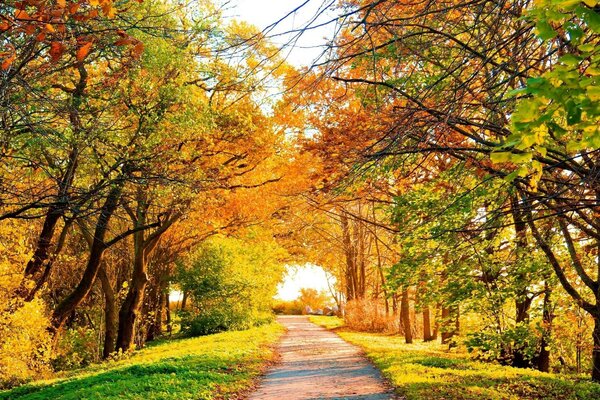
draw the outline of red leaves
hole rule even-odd
[[[57,61],[61,58],[65,51],[65,46],[62,42],[55,41],[51,43],[51,47],[49,52],[51,59],[52,63]]]

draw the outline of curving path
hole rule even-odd
[[[379,371],[362,356],[360,349],[342,340],[338,335],[312,323],[305,316],[282,316],[277,320],[288,329],[277,349],[281,356],[281,360],[267,372],[256,391],[249,395],[249,400],[340,399],[363,400],[372,400],[395,399],[393,392],[385,383]]]

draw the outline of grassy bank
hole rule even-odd
[[[235,398],[236,393],[242,392],[250,387],[262,368],[274,356],[269,346],[278,340],[284,329],[280,325],[274,323],[245,331],[224,333],[201,337],[164,342],[136,352],[128,359],[91,366],[87,368],[53,380],[33,383],[8,391],[0,392],[0,399],[25,399],[29,400],[56,399],[143,399],[147,400]]]
[[[403,337],[350,331],[344,328],[342,319],[332,317],[321,317],[313,316],[312,321],[329,329],[334,329],[343,339],[362,348],[368,356],[407,400],[440,399],[450,400],[515,399],[534,399],[587,400],[600,399],[600,385],[590,382],[587,378],[570,377],[473,361],[465,354],[448,353],[445,346],[434,343],[417,342],[410,345],[405,344]]]

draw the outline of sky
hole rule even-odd
[[[311,288],[329,293],[327,281],[327,274],[321,267],[311,264],[307,264],[302,266],[288,266],[288,271],[283,283],[278,286],[278,291],[276,298],[287,301],[297,299],[300,294],[300,289],[305,288]],[[330,274],[328,278],[333,279]]]
[[[329,0],[231,0],[228,4],[225,16],[246,21],[263,30],[281,19],[304,3],[297,12],[280,22],[270,33],[275,35],[304,27],[313,19],[315,15],[322,14],[312,25],[328,21],[332,18],[331,12],[318,13],[323,8],[332,2]],[[298,66],[310,66],[321,54],[324,46],[333,35],[333,23],[326,26],[305,31],[295,43],[294,47],[290,48],[286,58],[292,64]],[[289,42],[291,35],[275,36],[270,40],[280,45]]]

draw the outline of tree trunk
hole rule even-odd
[[[593,316],[594,318],[593,342],[592,367],[592,380],[596,382],[600,382],[600,315],[597,314]]]
[[[407,287],[402,291],[402,295],[400,309],[400,315],[401,325],[404,335],[406,344],[411,344],[413,341],[412,331],[411,326],[410,315],[409,292]]]
[[[171,313],[170,294],[169,289],[168,287],[165,293],[166,313],[166,325],[168,334],[171,335],[172,333],[172,326]]]
[[[180,311],[184,311],[186,308],[188,297],[189,295],[187,291],[183,291],[181,303],[180,307]]]
[[[527,296],[526,292],[519,293],[520,299],[515,300],[516,313],[515,320],[516,324],[521,324],[526,323],[529,319],[529,310],[532,302],[532,298],[528,297],[520,297],[523,296]],[[523,348],[518,347],[513,350],[512,359],[511,363],[513,367],[522,368],[527,368],[531,367],[531,361],[527,359]]]
[[[72,149],[69,155],[69,160],[65,172],[58,185],[58,197],[57,202],[49,206],[37,243],[36,248],[32,257],[27,264],[25,270],[25,277],[30,278],[38,274],[41,270],[43,265],[48,259],[50,255],[49,251],[56,226],[61,217],[65,215],[66,208],[69,203],[67,197],[69,189],[72,184],[77,166],[77,161],[79,153],[77,149]]]
[[[126,297],[119,312],[119,327],[117,339],[117,349],[123,352],[127,352],[133,347],[135,334],[135,327],[143,300],[145,287],[148,281],[146,266],[146,258],[144,246],[144,233],[142,231],[134,233],[134,265],[130,287]]]
[[[431,314],[429,306],[424,306],[423,311],[423,338],[425,342],[433,341],[434,340],[434,336],[431,331]]]
[[[159,287],[155,288],[152,296],[154,299],[150,306],[150,307],[154,306],[154,318],[150,325],[148,329],[147,336],[147,341],[152,341],[159,337],[163,334],[162,328],[163,324],[163,315],[165,307],[166,299],[166,291],[164,287],[161,287],[165,284],[159,282]]]
[[[524,214],[519,203],[517,196],[512,195],[510,200],[511,208],[515,231],[515,252],[516,256],[515,265],[517,267],[515,276],[518,287],[516,292],[515,307],[516,311],[515,320],[516,324],[523,324],[529,322],[529,312],[533,298],[530,294],[528,288],[529,278],[525,272],[519,267],[519,261],[526,255],[527,249],[527,226]],[[527,359],[524,349],[521,346],[514,349],[512,356],[512,367],[527,368],[531,366],[531,361]]]
[[[343,249],[344,249],[346,265],[345,264],[346,295],[346,299],[348,302],[356,299],[357,295],[356,291],[357,287],[356,262],[356,253],[355,248],[352,242],[352,238],[349,225],[348,218],[345,212],[342,211],[340,219],[343,237]]]
[[[115,351],[115,347],[117,334],[117,328],[118,318],[116,304],[116,296],[107,274],[105,265],[103,265],[98,274],[101,283],[105,301],[105,334],[103,350],[103,358],[106,359]]]
[[[538,370],[545,372],[549,372],[550,368],[550,353],[549,346],[552,333],[552,325],[553,317],[551,295],[552,291],[547,281],[545,281],[545,287],[543,305],[543,327],[540,354],[538,355],[537,366]]]
[[[56,308],[52,316],[52,325],[54,332],[58,331],[62,326],[68,317],[82,301],[86,298],[94,283],[100,267],[102,256],[106,248],[104,240],[110,219],[117,207],[123,189],[124,181],[123,179],[113,186],[108,195],[102,208],[97,221],[89,256],[85,271],[78,285]]]

